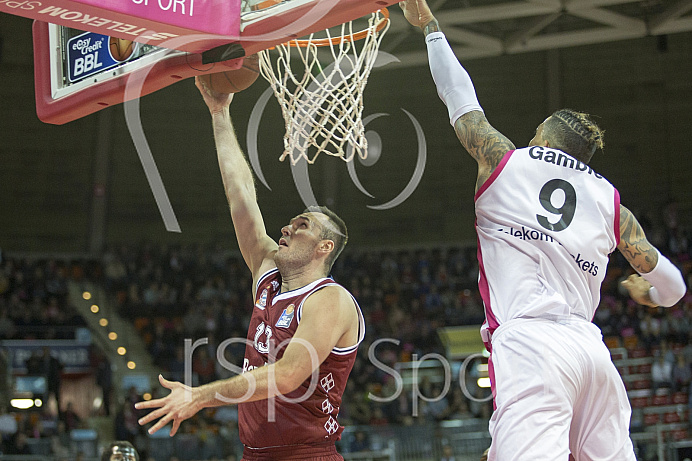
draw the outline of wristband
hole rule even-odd
[[[640,275],[652,285],[649,291],[649,295],[652,301],[660,306],[666,307],[670,307],[676,304],[685,294],[687,290],[683,277],[679,269],[667,258],[658,251],[658,262],[652,271]]]

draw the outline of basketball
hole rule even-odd
[[[232,70],[201,75],[199,77],[206,86],[211,90],[218,93],[236,93],[244,90],[251,86],[257,79],[259,75],[259,56],[257,54],[245,57],[242,67]]]
[[[134,49],[134,42],[130,40],[122,39],[114,37],[111,37],[109,41],[109,47],[111,55],[115,61],[124,61],[131,57],[133,53]]]

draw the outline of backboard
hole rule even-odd
[[[229,60],[221,63],[202,64],[202,55],[164,48],[153,45],[132,42],[132,54],[122,61],[114,58],[110,49],[111,37],[91,32],[87,32],[38,21],[33,23],[34,57],[34,72],[37,114],[43,122],[55,124],[63,124],[125,101],[151,93],[183,79],[199,74],[237,68],[242,64],[242,59]],[[125,97],[128,82],[139,82],[132,97]]]
[[[63,6],[42,5],[48,1],[0,1],[0,11],[48,20],[51,24],[41,21],[34,22],[34,55],[37,113],[42,122],[63,124],[110,106],[151,93],[183,79],[197,75],[240,68],[243,57],[305,35],[350,21],[397,2],[393,0],[266,0],[260,3],[260,9],[247,8],[241,12],[240,0],[131,0],[137,5],[169,6],[167,13],[178,4],[177,14],[186,14],[198,17],[216,17],[207,24],[198,21],[187,23],[172,20],[163,14],[144,17],[126,16],[133,13],[142,14],[137,10],[109,12],[109,17],[117,13],[119,21],[111,20],[104,29],[104,20],[90,14],[104,14],[102,10],[124,2],[87,0],[52,0]],[[121,61],[113,58],[105,47],[112,37],[136,41],[132,55]],[[96,7],[97,3],[104,3],[107,7]]]

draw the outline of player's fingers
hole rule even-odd
[[[150,435],[155,433],[162,428],[171,421],[172,417],[170,413],[162,418],[152,427],[147,431]]]
[[[145,425],[149,423],[154,420],[159,418],[167,413],[167,409],[163,408],[160,408],[160,409],[153,411],[150,413],[139,419],[138,422],[141,425]]]
[[[170,381],[166,380],[160,373],[159,378],[160,384],[164,387],[168,389],[173,389],[175,382]]]
[[[157,408],[161,407],[165,405],[165,398],[161,398],[163,399],[157,399],[148,401],[144,401],[136,403],[135,405],[135,409],[140,410],[144,409]]]
[[[625,286],[630,286],[635,283],[638,276],[635,274],[631,274],[631,275],[620,283]]]
[[[177,433],[181,423],[181,421],[177,419],[174,419],[173,424],[173,426],[169,434],[171,438],[172,437]]]

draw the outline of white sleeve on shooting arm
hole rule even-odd
[[[676,304],[685,294],[687,290],[683,277],[679,269],[667,258],[658,251],[658,260],[657,264],[651,272],[640,275],[652,285],[649,294],[653,302],[660,306],[666,307],[670,307]]]
[[[445,36],[442,32],[434,32],[427,35],[426,39],[430,69],[437,88],[438,94],[447,107],[449,112],[450,121],[453,126],[458,118],[471,111],[483,111],[478,101],[471,78],[456,57]]]

